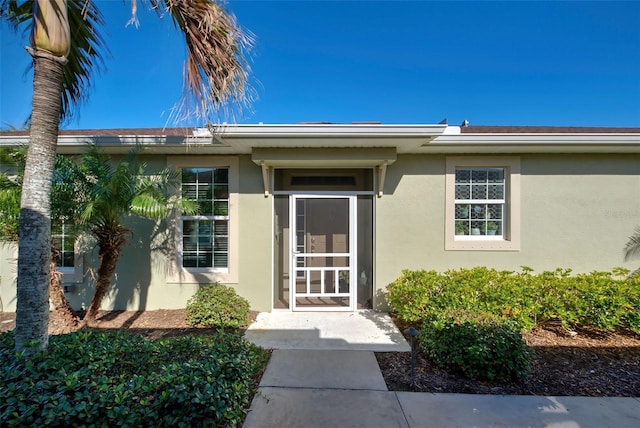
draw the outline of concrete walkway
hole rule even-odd
[[[245,336],[249,341],[266,348],[277,349],[312,349],[335,350],[363,350],[381,352],[410,352],[410,347],[387,314],[368,310],[353,312],[282,312],[260,313],[256,321],[246,331]]]
[[[313,329],[316,340],[287,340],[281,327],[279,335],[274,335],[273,345],[288,345],[279,349],[263,339],[263,346],[275,348],[244,423],[243,428],[294,427],[321,428],[334,427],[545,427],[564,428],[607,427],[640,428],[640,398],[543,397],[539,396],[506,396],[396,392],[388,391],[375,357],[373,350],[348,349],[350,341],[336,337],[325,339],[327,326]],[[358,338],[353,344],[358,348],[365,348]],[[294,343],[303,346],[313,346],[313,349],[295,348]],[[337,343],[347,349],[334,349]],[[327,345],[330,349],[323,349],[318,343]],[[264,339],[268,333],[257,334]]]

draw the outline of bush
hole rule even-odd
[[[255,380],[266,364],[268,357],[266,351],[245,341],[240,336],[221,334],[211,337],[191,337],[150,341],[120,333],[109,333],[85,330],[77,333],[50,337],[48,353],[37,353],[24,360],[13,354],[14,332],[0,333],[0,426],[232,426],[237,426],[243,421]]]
[[[522,337],[518,327],[512,322],[483,314],[463,313],[454,316],[445,315],[437,319],[426,320],[423,324],[419,342],[421,348],[437,366],[459,372],[468,378],[491,381],[510,381],[524,379],[528,374],[532,352]]]
[[[403,271],[402,275],[388,286],[388,297],[391,308],[403,321],[418,322],[426,318],[436,317],[443,313],[453,313],[460,311],[491,314],[496,317],[509,319],[526,330],[550,321],[558,321],[567,328],[593,327],[598,329],[612,331],[619,328],[628,328],[640,334],[640,277],[627,279],[619,272],[593,272],[588,274],[572,275],[570,269],[559,269],[534,275],[526,266],[520,273],[478,267],[471,269],[452,270],[442,273],[431,271]]]
[[[233,288],[218,283],[214,283],[200,288],[188,302],[186,309],[186,320],[189,325],[193,326],[214,327],[222,329],[229,328],[234,329],[246,327],[249,322],[250,307],[248,301],[237,294]]]

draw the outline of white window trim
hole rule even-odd
[[[176,169],[187,168],[228,168],[229,192],[229,210],[228,265],[227,269],[213,268],[183,268],[182,263],[181,251],[182,245],[182,227],[180,214],[176,212],[168,221],[168,229],[173,236],[169,239],[174,241],[173,250],[168,254],[167,273],[166,283],[193,284],[204,284],[218,282],[229,284],[238,283],[239,239],[239,220],[238,205],[239,199],[239,161],[236,157],[200,156],[168,156],[167,161],[167,167]]]
[[[445,250],[502,251],[520,251],[520,158],[515,156],[478,157],[469,156],[451,156],[446,158],[445,201]],[[465,167],[494,168],[505,168],[506,201],[503,236],[473,236],[455,237],[455,176],[456,168],[467,168]]]

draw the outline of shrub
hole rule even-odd
[[[454,315],[445,315],[436,319],[426,320],[423,324],[419,342],[421,348],[437,366],[459,372],[471,379],[494,381],[509,381],[523,379],[528,374],[532,352],[520,334],[518,326],[511,322],[484,314],[476,314],[464,312]]]
[[[37,353],[24,360],[13,354],[14,332],[0,333],[0,426],[237,426],[243,421],[255,379],[264,367],[268,358],[266,351],[247,342],[237,335],[219,334],[214,337],[191,337],[150,341],[120,333],[109,333],[86,330],[76,333],[50,337],[48,353]]]
[[[557,321],[567,328],[591,327],[612,331],[618,328],[628,328],[640,334],[640,277],[625,279],[616,272],[593,272],[588,274],[572,275],[570,269],[558,269],[534,275],[529,268],[524,267],[522,272],[500,271],[481,267],[470,269],[451,270],[443,273],[432,271],[403,271],[402,275],[387,287],[390,306],[399,318],[408,322],[418,322],[423,319],[436,317],[443,313],[454,313],[459,310],[491,314],[496,317],[509,319],[525,330],[550,321]]]
[[[248,301],[237,294],[233,288],[218,283],[214,283],[200,288],[188,302],[186,309],[186,320],[189,325],[193,326],[214,327],[222,329],[229,328],[233,329],[246,327],[249,322],[250,307]]]

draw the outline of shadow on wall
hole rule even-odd
[[[389,312],[390,310],[387,297],[387,291],[378,289],[375,293],[374,298],[374,309],[379,312]]]
[[[131,240],[124,249],[120,257],[116,271],[116,276],[113,280],[110,296],[114,309],[121,310],[132,310],[143,311],[147,309],[148,300],[153,274],[154,264],[152,254],[168,254],[168,238],[166,232],[166,221],[157,221],[142,219],[136,219],[135,223],[126,225],[133,229]]]
[[[129,241],[123,248],[117,263],[116,268],[108,293],[103,302],[103,306],[112,306],[115,311],[121,310],[144,311],[147,307],[150,288],[153,275],[152,271],[153,267],[152,254],[160,255],[168,253],[168,241],[165,221],[160,222],[144,219],[136,219],[131,222],[125,222],[125,226],[133,230]],[[91,246],[91,253],[86,253],[85,282],[79,285],[73,300],[78,303],[78,307],[87,308],[93,296],[94,286],[99,265],[98,246]]]

